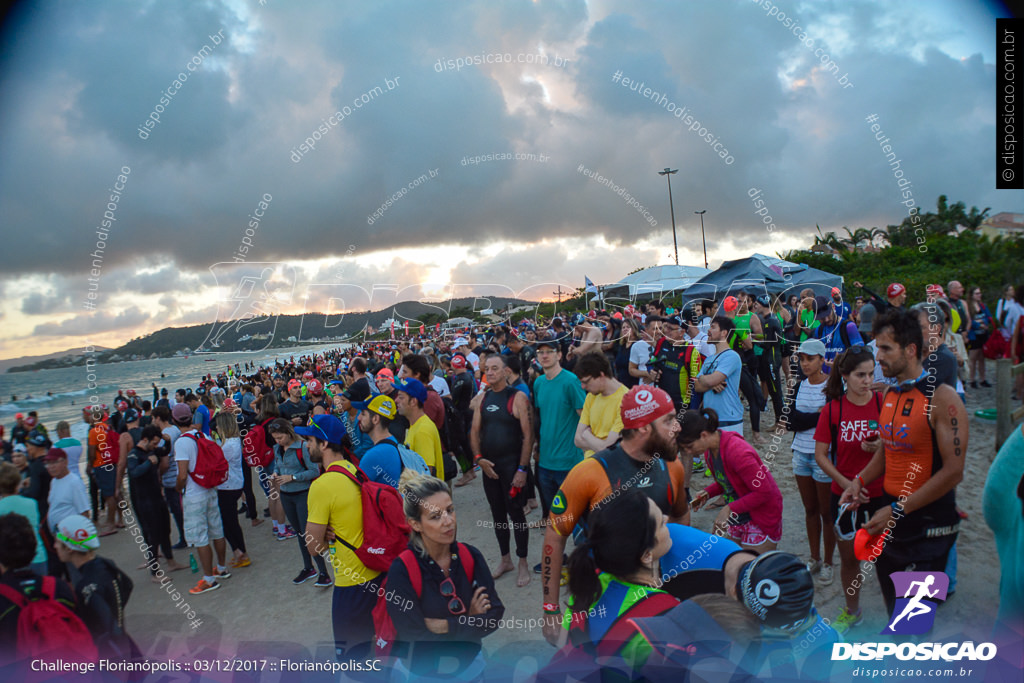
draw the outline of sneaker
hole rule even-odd
[[[821,564],[820,560],[815,560],[813,559],[805,563],[808,570],[812,575],[817,574],[821,571]]]
[[[834,578],[833,566],[829,564],[822,564],[818,577],[818,582],[822,585],[831,585]]]
[[[989,382],[986,380],[984,380],[980,382],[980,386],[986,388],[991,388],[993,385]]]
[[[851,613],[845,605],[836,619],[831,625],[839,634],[843,634],[852,627],[858,625],[862,620],[862,613],[860,609],[855,613]]]
[[[331,587],[334,583],[330,576],[326,574],[320,574],[317,579],[316,583],[313,585],[316,587]]]
[[[542,574],[542,565],[543,564],[539,563],[533,567],[533,573],[538,575]]]
[[[294,585],[300,585],[310,579],[318,575],[318,572],[314,569],[311,568],[302,570],[292,581]]]
[[[218,589],[220,586],[216,581],[209,583],[204,579],[200,579],[194,588],[189,589],[189,594],[199,594]]]
[[[189,546],[188,545],[183,538],[176,544],[172,546],[172,549],[179,550],[187,548]]]
[[[710,469],[706,468],[704,472],[704,476],[708,478],[712,478],[712,473]]]
[[[268,507],[263,512],[263,517],[266,518],[271,518],[271,514]]]
[[[230,567],[235,569],[240,568],[247,567],[251,565],[251,561],[249,557],[244,557],[240,559],[237,558],[232,560],[229,564]]]
[[[215,568],[214,575],[217,579],[226,579],[231,578],[231,573],[226,570],[222,571]]]
[[[971,381],[970,384],[970,388],[974,389],[978,389],[978,385],[977,381]]]
[[[290,526],[285,528],[285,532],[279,532],[277,535],[277,540],[282,541],[288,540],[296,537],[297,533]]]
[[[692,473],[699,474],[704,467],[704,463],[699,459],[694,459],[692,467]]]

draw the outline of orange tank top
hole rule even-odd
[[[894,497],[910,495],[923,485],[941,465],[932,428],[929,419],[931,400],[918,385],[904,392],[890,391],[885,394],[879,418],[880,431],[885,450],[884,491]]]

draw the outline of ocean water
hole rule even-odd
[[[0,423],[10,428],[14,423],[14,413],[36,410],[42,422],[53,432],[57,421],[67,420],[73,424],[81,420],[81,409],[97,398],[99,403],[111,406],[118,390],[134,389],[143,400],[152,400],[152,382],[159,388],[166,387],[172,397],[177,388],[194,389],[204,375],[221,373],[230,365],[254,362],[259,366],[272,365],[277,361],[317,353],[348,345],[330,344],[266,350],[252,352],[218,353],[187,357],[95,364],[87,371],[86,366],[0,374]],[[89,373],[95,374],[95,388],[90,389]]]

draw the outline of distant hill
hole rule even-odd
[[[16,371],[19,366],[30,366],[41,362],[52,361],[56,361],[66,358],[73,359],[84,354],[87,347],[76,348],[44,355],[34,356],[24,356],[16,358],[6,359],[0,360],[0,373],[7,372],[13,369]],[[92,348],[98,353],[109,351],[107,347],[96,346]],[[69,361],[65,364],[70,365],[75,364]]]
[[[421,323],[429,327],[455,317],[482,318],[473,309],[478,300],[470,297],[438,303],[401,302],[382,310],[371,312],[337,314],[309,313],[302,315],[285,315],[183,327],[167,327],[96,355],[97,362],[174,356],[177,352],[190,353],[205,351],[227,352],[236,351],[250,351],[308,343],[349,340],[369,326],[379,331],[385,321],[392,318],[396,320],[396,336],[401,334],[402,323],[409,319],[410,333],[415,334]],[[65,358],[71,351],[42,357],[35,362],[17,365],[34,359],[12,359],[9,371],[16,372],[84,364],[84,357],[75,362]],[[527,301],[509,298],[487,297],[494,310],[515,306],[532,305]]]

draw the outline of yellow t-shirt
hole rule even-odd
[[[623,428],[621,416],[621,403],[624,396],[627,392],[627,388],[623,384],[610,396],[588,393],[580,417],[580,423],[589,425],[594,436],[600,439],[606,439],[611,432],[621,432]],[[591,457],[595,451],[586,450],[583,457]]]
[[[440,438],[436,425],[424,414],[407,430],[405,445],[422,456],[427,466],[433,468],[434,473],[439,473],[443,478],[443,458]]]
[[[360,488],[345,475],[339,472],[328,471],[311,483],[307,500],[308,510],[307,523],[331,526],[337,538],[344,538],[346,542],[357,548],[363,543],[363,520]],[[334,570],[335,586],[344,587],[359,585],[373,579],[381,573],[367,568],[348,547],[336,540],[332,545],[329,562]],[[355,475],[357,468],[346,460],[331,465],[344,467]]]

